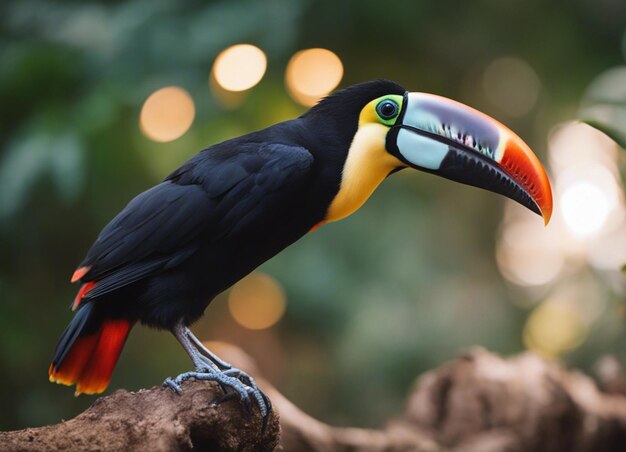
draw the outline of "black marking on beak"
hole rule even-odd
[[[542,214],[540,207],[526,190],[492,160],[475,152],[470,152],[465,149],[450,147],[438,171],[428,171],[454,181],[484,189],[500,194],[517,202],[541,216]]]
[[[517,202],[536,213],[542,215],[540,208],[528,192],[518,183],[494,160],[482,154],[477,150],[444,136],[405,125],[400,124],[392,127],[387,135],[386,144],[387,150],[408,166],[449,179],[453,181],[487,190],[507,197]],[[404,158],[397,146],[397,135],[402,128],[440,142],[448,146],[448,151],[439,168],[434,170],[416,167]]]

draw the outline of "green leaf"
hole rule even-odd
[[[626,150],[626,132],[620,130],[613,126],[594,119],[587,119],[581,118],[580,121],[594,128],[603,133],[618,144],[622,149]]]

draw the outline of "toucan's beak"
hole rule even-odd
[[[552,196],[550,184],[544,168],[525,142],[509,129],[497,121],[474,109],[452,100],[426,93],[406,93],[400,115],[387,136],[387,149],[409,166],[439,175],[454,181],[486,189],[513,199],[543,217],[546,225],[550,219],[552,211]]]

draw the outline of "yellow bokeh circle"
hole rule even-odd
[[[187,132],[193,122],[195,115],[195,108],[193,100],[187,91],[182,88],[175,86],[169,86],[160,89],[151,94],[144,103],[140,113],[140,128],[144,135],[153,140],[159,142],[166,142],[174,140],[178,138]]]
[[[222,88],[226,90],[235,92],[248,90],[258,84],[266,72],[267,64],[267,59],[265,53],[257,47],[249,44],[239,44],[230,47],[222,51],[216,59],[212,69],[214,78],[217,84]]]
[[[583,342],[587,335],[587,328],[580,314],[572,307],[565,303],[558,303],[547,301],[535,308],[529,317],[524,328],[523,335],[524,343],[528,349],[547,357],[555,357],[569,350],[576,348]]]
[[[279,321],[286,309],[286,298],[283,290],[276,280],[266,274],[255,272],[239,282],[231,289],[228,299],[228,305],[230,313],[237,323],[246,328],[256,330],[269,328]]]
[[[306,106],[314,105],[319,99],[332,91],[340,82],[343,76],[343,64],[337,55],[330,50],[319,48],[313,48],[300,51],[294,54],[288,63],[285,76],[285,81],[288,92],[296,101]]]

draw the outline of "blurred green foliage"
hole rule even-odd
[[[40,425],[71,417],[91,404],[93,397],[72,398],[72,390],[47,382],[47,369],[54,344],[72,315],[67,308],[77,289],[67,281],[98,232],[130,198],[155,183],[197,151],[213,143],[293,117],[305,110],[290,99],[283,88],[283,70],[291,54],[305,47],[326,47],[340,55],[345,67],[344,85],[375,78],[391,78],[413,91],[427,91],[458,99],[503,120],[545,157],[547,131],[558,122],[575,117],[583,91],[599,72],[623,62],[620,46],[626,20],[626,4],[621,0],[403,1],[387,2],[364,0],[176,1],[172,0],[102,1],[17,0],[0,3],[0,375],[0,429]],[[521,331],[528,312],[523,306],[539,297],[505,283],[495,266],[494,245],[503,202],[495,195],[455,185],[425,174],[400,174],[385,182],[363,209],[343,222],[327,226],[310,235],[262,267],[284,284],[289,298],[286,317],[272,330],[252,333],[238,328],[229,317],[222,297],[218,297],[195,328],[202,339],[225,339],[241,344],[261,361],[261,366],[290,399],[314,415],[338,424],[375,425],[397,410],[415,375],[454,357],[459,349],[476,343],[505,354],[523,350]],[[169,335],[138,327],[131,335],[109,389],[148,387],[191,366],[184,353]],[[251,42],[268,53],[269,71],[237,110],[224,110],[209,92],[207,81],[213,59],[226,45]],[[533,68],[541,83],[540,100],[527,115],[513,119],[488,101],[480,78],[485,65],[506,54],[521,58]],[[184,137],[167,144],[152,143],[139,132],[138,116],[143,100],[158,87],[175,84],[186,88],[194,98],[198,114],[191,129]],[[602,352],[622,352],[624,331],[600,324],[587,343],[567,357],[571,363],[588,368]],[[616,305],[610,305],[607,317],[615,318]]]
[[[581,107],[581,117],[582,121],[603,132],[620,145],[622,149],[626,150],[626,63],[620,66],[608,69],[594,79],[585,94],[583,103]]]

